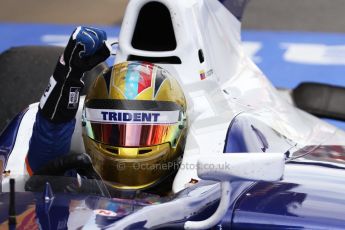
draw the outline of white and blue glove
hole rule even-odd
[[[48,85],[40,101],[39,112],[47,119],[55,123],[60,123],[67,122],[73,119],[78,109],[80,93],[84,85],[82,78],[85,72],[90,70],[109,57],[111,48],[106,43],[107,36],[105,32],[99,29],[88,27],[77,27],[71,36],[64,52],[59,59],[52,77],[51,77]]]

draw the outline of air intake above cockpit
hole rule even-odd
[[[169,9],[163,4],[159,2],[154,1],[146,4],[142,7],[139,13],[137,21],[131,43],[134,48],[139,50],[152,51],[172,51],[176,49],[177,45],[173,26]]]

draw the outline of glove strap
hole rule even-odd
[[[39,112],[46,118],[51,121],[55,123],[59,123],[66,122],[72,120],[75,116],[78,110],[79,105],[80,93],[84,86],[84,82],[80,79],[83,77],[84,73],[74,68],[62,64],[60,58],[53,75],[50,79],[48,86],[45,91],[40,101]]]

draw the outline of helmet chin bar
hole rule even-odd
[[[222,220],[229,208],[231,203],[231,182],[238,181],[243,181],[250,180],[254,181],[258,180],[269,181],[276,181],[282,178],[285,164],[285,158],[284,154],[278,153],[238,153],[224,154],[214,158],[204,157],[199,159],[198,164],[198,175],[201,179],[221,181],[221,196],[219,205],[215,213],[205,220],[201,221],[187,221],[184,225],[184,229],[207,229],[212,227],[219,223]]]

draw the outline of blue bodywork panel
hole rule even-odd
[[[338,229],[345,229],[345,216],[343,215],[345,190],[343,189],[326,192],[333,183],[344,183],[344,176],[339,174],[338,178],[329,178],[328,173],[317,173],[311,176],[308,169],[302,179],[288,169],[285,174],[287,178],[280,182],[262,182],[242,184],[234,184],[234,190],[232,194],[232,203],[227,213],[223,219],[214,229]],[[45,229],[61,227],[66,227],[68,222],[78,222],[81,226],[105,229],[122,218],[135,212],[148,205],[168,202],[169,199],[157,199],[151,203],[141,199],[112,199],[90,195],[55,194],[54,199],[47,205],[43,198],[43,193],[16,193],[16,210],[18,223],[17,227],[25,225],[33,225],[39,223]],[[208,206],[201,212],[178,223],[168,223],[159,229],[181,229],[186,220],[203,220],[210,216],[217,208],[219,202],[214,202]],[[8,207],[8,193],[2,193],[0,199],[4,202],[0,203],[0,223],[6,223]],[[98,215],[96,210],[110,211],[116,213],[116,217]],[[134,224],[128,229],[137,229],[146,223],[139,222]],[[304,165],[298,165],[299,169],[303,171]],[[182,194],[173,199],[183,198]],[[328,188],[320,187],[327,184]],[[316,184],[315,177],[319,179]]]
[[[220,224],[223,228],[240,229],[345,229],[345,217],[344,213],[345,207],[345,146],[308,146],[290,154],[289,150],[294,144],[283,136],[276,132],[272,132],[269,127],[265,128],[265,125],[245,114],[241,114],[234,119],[229,128],[224,150],[225,153],[240,152],[287,152],[287,161],[283,180],[280,182],[256,182],[240,196],[234,205],[234,210],[229,210],[228,214]],[[272,144],[279,145],[282,149],[272,149]],[[274,141],[272,137],[275,133],[277,137]]]
[[[265,153],[274,152],[288,152],[296,144],[271,128],[266,125],[262,122],[253,118],[253,116],[244,114],[240,114],[233,119],[229,127],[225,141],[224,153],[240,153],[261,152]]]
[[[300,164],[294,165],[293,169],[298,170],[299,174],[291,171],[288,166],[285,172],[285,179],[281,182],[270,183],[268,182],[258,182],[252,188],[247,191],[246,195],[241,197],[238,201],[235,208],[232,229],[345,229],[345,217],[344,213],[345,207],[345,178],[344,169],[329,169],[338,171],[334,178],[334,172],[329,173],[327,167]],[[315,174],[310,174],[312,170]],[[295,181],[296,183],[290,182]]]

